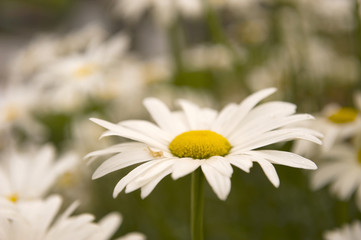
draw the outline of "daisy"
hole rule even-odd
[[[323,158],[329,161],[324,161],[320,164],[319,168],[312,177],[312,188],[316,190],[328,185],[330,185],[331,192],[343,201],[348,200],[356,191],[356,203],[361,211],[361,148],[356,149],[352,146],[348,144],[339,144],[334,146],[331,150],[324,154]]]
[[[327,231],[324,235],[325,240],[356,240],[361,239],[361,225],[360,221],[356,221],[351,224],[345,225],[341,228],[330,231]]]
[[[89,240],[106,240],[110,238],[120,225],[121,221],[121,216],[116,213],[107,214],[99,223],[94,222],[94,216],[86,213],[75,216],[71,216],[78,206],[78,202],[72,203],[64,212],[59,215],[59,212],[62,202],[61,196],[53,195],[44,200],[22,201],[16,205],[8,206],[12,208],[0,216],[0,239],[4,239],[21,240],[25,239],[34,240],[66,240],[70,239]],[[138,233],[134,233],[139,238],[119,238],[125,240],[141,240],[145,239],[144,235]],[[0,203],[0,213],[4,204]]]
[[[151,8],[157,22],[165,26],[169,26],[176,18],[177,14],[187,17],[191,17],[200,16],[202,13],[202,4],[200,0],[114,0],[114,5],[115,13],[131,21],[137,20],[145,13],[147,9]]]
[[[128,46],[128,39],[124,34],[119,34],[106,41],[94,46],[90,46],[85,52],[70,54],[48,65],[32,79],[42,93],[39,102],[44,109],[48,108],[65,111],[73,110],[86,104],[89,98],[101,99],[104,95],[108,95],[112,90],[113,84],[114,86],[120,81],[114,81],[115,77],[111,72],[113,68],[119,68],[118,60],[124,56]]]
[[[135,141],[118,144],[105,149],[93,152],[85,157],[90,158],[111,154],[115,154],[99,166],[93,175],[93,179],[99,178],[107,174],[132,165],[142,163],[120,180],[114,190],[113,197],[117,196],[123,189],[128,193],[141,188],[141,198],[148,196],[158,183],[166,176],[170,174],[174,180],[200,169],[215,193],[221,200],[225,200],[230,192],[231,186],[230,178],[233,172],[232,165],[248,173],[253,163],[257,162],[273,185],[278,188],[280,182],[273,164],[279,164],[297,168],[314,169],[318,167],[311,161],[293,153],[283,151],[259,149],[271,144],[296,139],[302,139],[321,144],[319,132],[304,128],[291,128],[286,125],[313,118],[307,114],[295,114],[296,105],[285,102],[273,101],[256,106],[259,102],[276,91],[273,87],[254,93],[239,104],[231,103],[219,112],[208,108],[202,108],[186,100],[177,101],[183,110],[171,112],[164,103],[155,98],[146,98],[143,103],[156,123],[140,120],[123,121],[116,124],[95,118],[91,120],[109,130],[101,136],[120,136]]]
[[[330,104],[324,107],[320,114],[315,114],[316,118],[314,121],[306,121],[302,123],[302,127],[307,127],[312,129],[316,129],[323,134],[323,143],[320,149],[316,145],[312,145],[308,142],[300,140],[301,141],[296,141],[293,148],[293,152],[304,155],[309,156],[312,154],[316,154],[320,153],[323,154],[328,152],[335,144],[343,142],[348,139],[354,137],[360,128],[361,126],[361,96],[357,91],[354,95],[354,103],[355,107],[342,107],[337,104]]]
[[[55,154],[55,150],[51,145],[46,145],[38,149],[34,148],[23,152],[19,152],[15,149],[11,149],[0,156],[0,199],[6,199],[12,202],[16,203],[20,200],[29,200],[43,197],[50,189],[59,177],[67,171],[73,168],[78,161],[77,156],[71,153],[66,154],[60,158],[56,158]]]
[[[33,138],[38,139],[44,136],[45,131],[42,125],[36,121],[33,115],[34,110],[37,103],[36,99],[38,94],[38,93],[34,87],[30,86],[25,87],[18,84],[14,84],[0,89],[0,133],[5,134],[12,135],[14,129],[20,129]]]

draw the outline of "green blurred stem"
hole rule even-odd
[[[234,64],[233,68],[238,79],[240,79],[240,82],[245,92],[252,93],[247,85],[243,80],[244,74],[242,61],[241,61],[237,52],[232,45],[229,40],[225,32],[220,18],[217,12],[209,2],[209,0],[202,0],[203,7],[203,11],[205,18],[210,34],[211,38],[214,43],[221,44],[227,48],[232,56],[234,61],[233,64]]]
[[[191,198],[191,228],[192,240],[203,240],[203,220],[204,198],[204,176],[202,171],[200,168],[198,169],[192,173]]]
[[[183,33],[180,24],[179,20],[176,17],[175,19],[168,28],[168,38],[170,49],[172,55],[175,73],[176,72],[178,73],[183,71],[182,54],[182,47]]]
[[[215,11],[211,5],[210,5],[208,0],[202,0],[205,18],[209,28],[211,36],[214,42],[222,44],[229,46],[227,39],[224,34],[222,25],[216,11]]]
[[[355,25],[356,45],[357,56],[359,63],[360,67],[361,65],[361,22],[360,9],[360,5],[359,0],[354,0],[354,15],[355,21],[356,27]],[[361,89],[361,82],[360,80],[356,82],[357,86],[357,88]]]

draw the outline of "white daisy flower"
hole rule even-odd
[[[114,81],[115,77],[110,73],[112,68],[119,68],[118,60],[124,56],[128,46],[128,39],[124,34],[120,34],[113,37],[107,41],[94,46],[89,47],[84,53],[75,53],[59,59],[46,67],[38,75],[34,76],[33,80],[42,93],[39,102],[43,108],[49,107],[56,110],[63,110],[67,111],[72,110],[84,105],[88,102],[89,97],[97,98],[101,98],[113,91],[112,87],[116,85],[120,81]]]
[[[356,240],[361,239],[361,225],[360,221],[356,221],[351,224],[350,224],[345,225],[341,228],[330,231],[325,232],[324,237],[325,240]]]
[[[352,146],[344,144],[334,145],[334,147],[322,156],[328,160],[321,163],[318,170],[314,174],[311,182],[313,189],[319,189],[329,184],[330,184],[330,191],[337,196],[340,200],[347,200],[351,197],[354,192],[356,192],[356,203],[361,211],[361,148],[356,149]]]
[[[182,16],[191,17],[200,16],[202,13],[202,4],[200,0],[114,0],[115,5],[114,8],[116,14],[132,21],[138,20],[146,11],[147,9],[151,8],[155,18],[160,24],[167,26],[175,20],[177,14],[181,14]]]
[[[51,145],[46,145],[39,149],[30,149],[29,151],[19,152],[11,149],[0,156],[0,197],[11,201],[15,203],[19,200],[28,200],[42,197],[47,193],[58,178],[60,176],[73,167],[78,161],[77,157],[73,154],[69,153],[58,159],[55,158],[55,150]]]
[[[43,200],[23,201],[11,206],[6,206],[12,208],[5,214],[0,216],[0,239],[4,239],[21,240],[25,239],[32,240],[67,240],[71,239],[88,240],[106,240],[110,238],[120,225],[121,221],[121,216],[116,213],[107,214],[99,223],[94,223],[94,216],[90,214],[82,214],[75,216],[71,216],[78,206],[78,202],[73,203],[62,213],[58,215],[61,206],[62,200],[60,196],[54,195]],[[0,212],[3,204],[0,203]],[[137,238],[140,240],[146,238],[142,235],[143,238]]]
[[[141,188],[141,197],[145,198],[164,177],[170,174],[175,180],[201,168],[208,182],[218,197],[224,201],[227,197],[231,188],[230,178],[233,172],[232,165],[248,172],[254,162],[258,162],[268,178],[274,186],[278,187],[280,182],[273,164],[277,164],[306,169],[317,169],[316,165],[311,161],[293,153],[283,151],[258,149],[267,145],[299,138],[321,144],[319,132],[304,128],[290,128],[285,126],[295,122],[313,118],[307,114],[295,114],[296,105],[290,103],[274,101],[255,106],[263,99],[276,91],[273,87],[255,93],[239,104],[231,103],[219,112],[208,108],[202,108],[186,100],[179,100],[182,111],[171,112],[164,103],[154,98],[146,98],[143,103],[157,124],[140,120],[123,121],[117,124],[98,119],[90,119],[96,123],[108,129],[102,136],[119,136],[136,141],[119,144],[88,154],[86,158],[110,154],[116,154],[104,162],[93,174],[93,180],[107,174],[134,164],[142,163],[119,181],[114,190],[113,196],[115,197],[125,188],[126,193]]]
[[[35,108],[36,104],[37,93],[34,88],[29,88],[29,86],[11,85],[13,86],[6,87],[0,90],[0,133],[10,133],[17,128],[22,130],[26,133],[30,135],[34,138],[38,138],[44,135],[44,129],[42,125],[36,121],[32,114]]]
[[[304,155],[309,156],[312,154],[316,153],[320,150],[321,154],[326,153],[336,144],[354,136],[358,131],[361,127],[361,98],[355,93],[355,107],[342,107],[336,104],[330,104],[325,107],[320,114],[315,115],[316,119],[313,121],[307,121],[302,123],[303,127],[307,127],[312,129],[316,129],[323,134],[323,143],[320,149],[315,145],[305,141],[296,141],[293,148],[293,152]]]

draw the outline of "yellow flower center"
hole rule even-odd
[[[13,122],[14,121],[18,118],[20,114],[19,109],[14,105],[16,104],[11,104],[6,108],[5,115],[5,120],[9,122]]]
[[[212,131],[206,130],[197,130],[185,132],[175,137],[169,145],[169,149],[173,155],[181,158],[186,157],[197,159],[207,159],[213,156],[223,156],[227,155],[232,147],[226,138],[219,134]]]
[[[61,187],[69,187],[75,184],[76,181],[75,178],[74,174],[71,172],[65,172],[60,178],[58,182]]]
[[[361,165],[361,149],[358,150],[357,159],[358,161]]]
[[[19,198],[18,194],[14,193],[15,194],[12,194],[7,197],[9,201],[14,202],[12,203],[16,203],[19,199]]]
[[[356,118],[358,114],[358,112],[356,109],[349,107],[345,107],[341,108],[336,112],[329,116],[328,119],[332,122],[338,124],[348,123],[353,122]]]
[[[89,76],[95,72],[96,68],[97,67],[93,64],[88,63],[90,64],[85,64],[78,68],[73,72],[73,75],[77,78],[83,78]]]

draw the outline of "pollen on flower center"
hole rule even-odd
[[[328,117],[329,120],[334,123],[340,124],[353,122],[356,119],[358,112],[356,109],[349,107],[342,107],[344,108],[340,108],[339,110]]]
[[[169,145],[168,147],[172,154],[178,157],[187,157],[195,159],[207,159],[213,156],[224,156],[228,154],[232,146],[231,145],[226,138],[219,134],[209,130],[196,130],[192,131],[185,132],[175,137]]]
[[[12,194],[7,197],[9,201],[14,202],[12,203],[16,203],[18,201],[19,197],[17,193],[13,193],[15,194]]]
[[[86,77],[94,73],[95,71],[96,66],[93,64],[86,64],[76,69],[73,73],[73,75],[77,78],[81,78]]]

